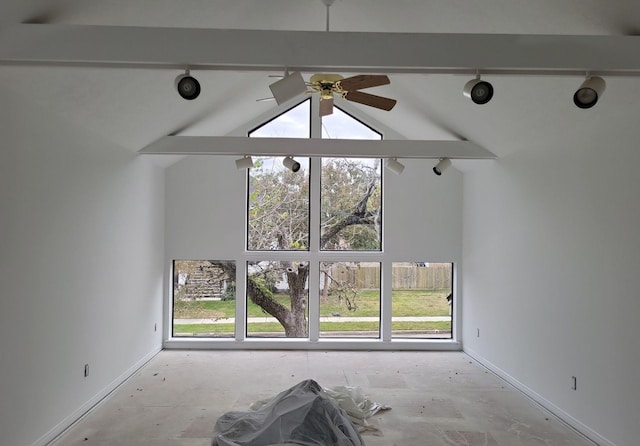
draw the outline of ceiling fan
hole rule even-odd
[[[320,116],[332,115],[335,94],[346,100],[388,111],[396,105],[396,100],[359,91],[363,89],[390,84],[389,76],[383,75],[363,74],[345,78],[337,74],[313,74],[308,82],[305,82],[301,74],[297,72],[290,74],[286,72],[284,78],[269,86],[275,99],[279,105],[304,93],[310,94],[319,93],[320,99]]]
[[[343,99],[384,110],[389,112],[396,104],[396,100],[359,91],[362,89],[391,84],[387,75],[381,75],[363,74],[345,78],[337,74],[313,74],[306,86],[311,88],[310,93],[320,93],[320,116],[325,116],[333,113],[334,95],[337,95]]]

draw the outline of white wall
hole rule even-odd
[[[487,164],[482,168],[464,175],[464,302],[463,317],[465,350],[506,376],[601,444],[633,445],[640,439],[640,386],[637,379],[640,366],[640,302],[638,291],[640,259],[640,202],[638,198],[640,155],[637,144],[617,147],[614,142],[595,141],[593,146],[574,149],[562,148],[514,155]],[[571,376],[577,376],[577,390],[571,390]]]
[[[175,259],[200,259],[231,260],[238,258],[238,252],[244,249],[245,208],[246,196],[246,172],[236,170],[234,157],[200,155],[188,157],[166,169],[166,255],[169,262]]]
[[[0,314],[0,428],[2,444],[13,445],[44,444],[158,351],[161,345],[162,283],[164,247],[164,171],[135,155],[14,96],[5,87],[0,90],[2,102],[0,109],[0,223],[1,233],[0,276],[2,303]],[[90,376],[83,378],[84,363],[90,364]]]
[[[440,176],[436,176],[431,170],[438,160],[422,159],[404,159],[400,161],[406,166],[401,176],[385,171],[384,219],[385,252],[391,256],[393,261],[412,261],[455,262],[459,264],[462,259],[462,173],[454,168],[450,168]]]

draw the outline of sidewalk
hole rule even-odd
[[[208,324],[231,324],[235,323],[235,318],[222,318],[218,319],[206,318],[200,319],[174,319],[174,325]],[[427,321],[431,322],[438,321],[451,321],[451,316],[426,316],[422,317],[393,317],[391,321],[398,322],[414,322]],[[379,321],[379,317],[320,317],[320,322],[375,322]],[[262,323],[277,322],[276,318],[270,317],[248,317],[248,323]]]

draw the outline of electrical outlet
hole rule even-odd
[[[84,377],[88,377],[89,375],[89,364],[85,364],[84,367]]]
[[[572,376],[571,379],[571,389],[575,391],[576,389],[577,391],[577,380],[576,376]]]

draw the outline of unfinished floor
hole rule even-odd
[[[201,446],[210,445],[214,423],[223,413],[233,410],[247,410],[251,403],[273,396],[299,382],[311,378],[324,387],[347,385],[360,387],[372,400],[390,406],[391,410],[379,413],[370,419],[371,424],[379,428],[380,434],[362,433],[366,446],[569,446],[594,446],[585,439],[466,355],[458,352],[332,352],[310,351],[178,351],[164,350],[116,391],[51,445]]]

